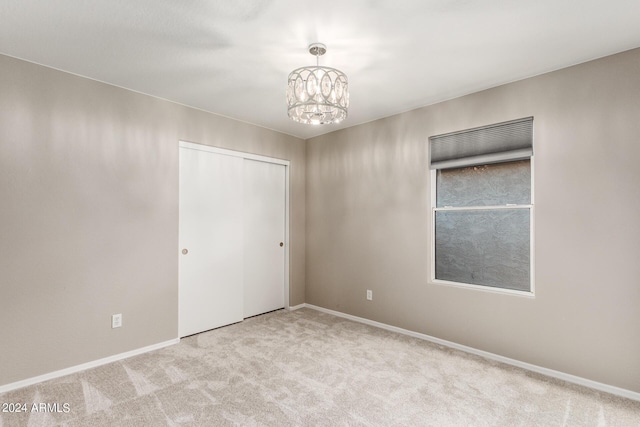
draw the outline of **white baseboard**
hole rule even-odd
[[[305,303],[300,304],[295,306],[291,306],[287,309],[290,311],[294,311],[303,308],[307,306]]]
[[[340,312],[309,304],[301,304],[295,309],[305,307],[339,317],[387,330],[432,342],[441,345],[500,362],[558,379],[633,400],[640,401],[640,393],[625,389],[590,380],[580,377],[546,368],[513,359],[470,347],[416,332],[355,316]]]
[[[141,354],[156,350],[179,343],[180,338],[174,339],[126,352],[78,365],[41,375],[16,382],[0,386],[0,394],[4,393],[38,383],[68,375],[110,363],[124,359]]]

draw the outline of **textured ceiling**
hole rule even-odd
[[[13,56],[301,137],[307,138],[520,79],[561,68],[640,46],[640,0],[484,0],[325,0],[317,3],[299,0],[90,0],[0,0],[0,52]],[[338,125],[311,126],[294,123],[287,117],[285,98],[286,77],[292,69],[316,62],[306,49],[311,42],[324,42],[329,50],[319,63],[345,71],[349,78],[351,105],[348,118]]]

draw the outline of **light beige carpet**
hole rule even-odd
[[[371,327],[307,309],[292,312],[279,311],[249,319],[244,322],[183,339],[179,344],[150,353],[0,395],[0,402],[49,403],[68,404],[69,412],[12,414],[0,413],[0,426],[180,426],[185,425],[220,426],[224,425],[414,426],[640,426],[640,403],[562,382],[402,335]]]

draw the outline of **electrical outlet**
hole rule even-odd
[[[118,328],[122,326],[122,314],[116,314],[112,315],[112,328]]]
[[[368,300],[372,300],[373,298],[372,294],[372,290],[367,290],[366,293],[366,299]]]

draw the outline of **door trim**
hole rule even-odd
[[[184,148],[237,157],[281,165],[285,167],[285,243],[284,247],[285,251],[284,262],[284,301],[285,309],[289,309],[290,293],[290,287],[289,283],[290,275],[290,238],[289,234],[290,224],[290,161],[271,157],[227,149],[226,149],[179,140],[179,148]],[[181,247],[178,247],[178,258],[179,260]]]

